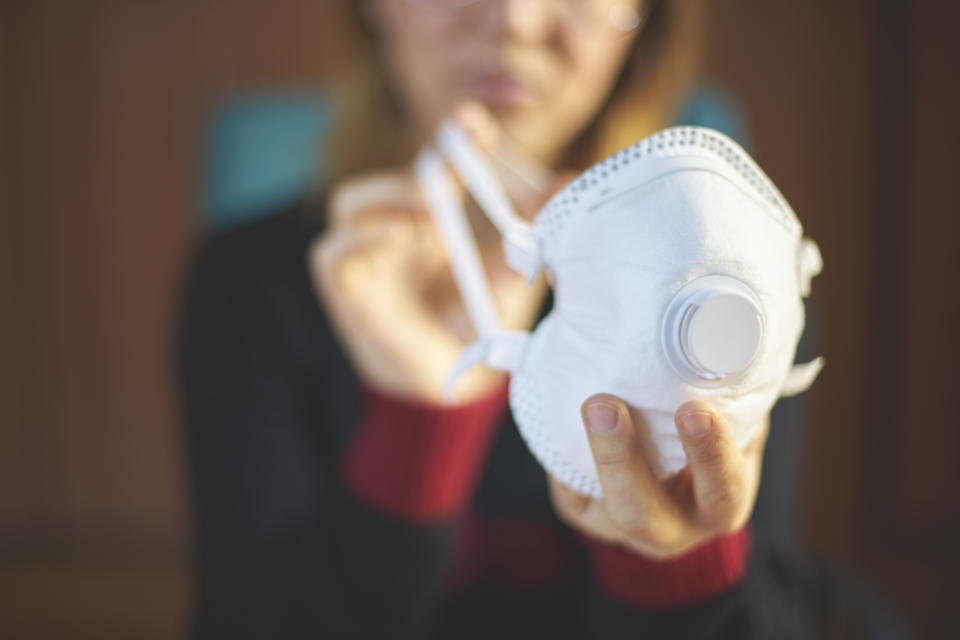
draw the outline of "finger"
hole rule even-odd
[[[337,227],[360,224],[392,217],[403,217],[412,218],[418,221],[426,218],[427,213],[426,206],[420,191],[410,177],[398,172],[384,172],[348,181],[336,187],[331,195],[329,208],[331,227]]]
[[[459,104],[453,117],[465,130],[473,142],[487,159],[505,191],[513,201],[518,213],[524,218],[537,212],[545,201],[556,191],[554,172],[505,135],[499,123],[482,103],[475,101],[467,101]]]
[[[556,507],[571,519],[575,519],[580,518],[589,506],[592,500],[590,496],[578,492],[570,488],[557,479],[551,474],[547,474],[549,490],[551,497],[554,502]]]
[[[622,537],[618,528],[612,521],[598,502],[591,497],[570,488],[548,473],[547,477],[550,496],[555,511],[562,521],[571,527],[591,537],[607,542],[619,541]]]
[[[742,517],[745,505],[749,504],[749,468],[728,424],[707,402],[697,400],[683,404],[675,414],[675,419],[691,472],[698,519],[704,524],[725,529],[734,527]]]
[[[327,233],[318,241],[311,253],[311,261],[324,286],[343,286],[350,287],[359,285],[374,272],[399,260],[398,246],[408,240],[412,230],[409,223],[393,222],[381,225],[339,229]]]
[[[631,536],[645,531],[664,506],[660,488],[648,464],[643,458],[634,426],[626,406],[620,399],[608,394],[595,394],[582,403],[581,411],[603,492],[603,503],[611,518],[623,527],[626,533]]]
[[[468,99],[457,106],[454,113],[455,120],[464,127],[474,143],[478,145],[482,151],[489,153],[493,151],[501,141],[502,132],[499,125],[484,105],[478,101]]]

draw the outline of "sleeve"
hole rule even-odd
[[[580,534],[579,539],[587,551],[593,582],[588,609],[592,636],[598,638],[616,637],[633,629],[643,629],[656,637],[742,638],[762,637],[752,633],[750,620],[755,604],[755,594],[744,588],[749,566],[751,542],[750,528],[748,524],[740,531],[710,540],[680,556],[666,560],[655,560],[616,545],[604,543]]]
[[[596,580],[588,597],[587,609],[591,638],[629,637],[641,628],[650,637],[746,640],[776,638],[780,640],[796,640],[825,637],[832,611],[821,577],[812,565],[802,557],[753,547],[751,528],[749,524],[744,530],[711,541],[678,558],[664,562],[651,561],[640,556],[627,557],[627,550],[608,548],[589,550]],[[664,593],[657,593],[659,585],[663,587]]]
[[[750,527],[746,526],[741,530],[731,534],[714,538],[675,558],[664,560],[650,559],[627,549],[581,536],[590,557],[592,572],[596,583],[609,598],[625,605],[649,609],[681,607],[708,600],[729,590],[740,582],[745,575],[750,551]]]
[[[330,444],[327,406],[337,402],[300,375],[268,288],[244,258],[206,247],[198,256],[187,282],[180,321],[178,376],[183,409],[194,522],[195,611],[191,631],[195,638],[419,637],[435,609],[453,541],[454,521],[468,498],[505,404],[505,388],[464,407],[436,407],[390,397],[364,386],[365,407],[344,453]]]

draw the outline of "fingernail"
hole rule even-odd
[[[713,414],[703,411],[695,411],[681,416],[681,424],[683,429],[687,436],[697,438],[704,436],[711,430],[713,422]]]
[[[602,403],[595,403],[590,405],[586,408],[586,412],[588,420],[588,425],[593,432],[604,433],[614,430],[617,426],[619,421],[619,412],[615,407]]]

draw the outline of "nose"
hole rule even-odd
[[[512,36],[520,40],[536,42],[544,40],[549,34],[553,24],[555,9],[554,4],[560,0],[500,0],[503,6],[502,13],[503,28]]]

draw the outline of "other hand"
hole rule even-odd
[[[444,247],[410,168],[405,167],[347,179],[334,189],[328,203],[328,227],[309,250],[309,265],[314,287],[359,376],[379,388],[400,395],[442,403],[444,379],[468,343],[476,337],[455,284]],[[509,268],[504,261],[499,234],[476,210],[472,215],[482,258],[501,323],[505,329],[530,329],[547,289],[542,276],[529,288],[521,275]],[[457,400],[462,403],[483,395],[505,381],[504,373],[475,367],[457,385]],[[474,106],[457,115],[480,146],[496,135],[495,122],[478,117]]]
[[[552,503],[559,517],[572,527],[602,541],[621,545],[651,558],[664,559],[679,555],[716,536],[732,533],[745,525],[751,514],[759,485],[763,451],[769,429],[768,417],[756,439],[743,451],[738,447],[728,423],[708,402],[698,400],[685,403],[675,412],[675,420],[689,465],[664,481],[657,480],[643,452],[651,449],[641,439],[630,412],[623,401],[611,394],[595,394],[582,403],[581,411],[603,492],[603,498],[595,499],[568,488],[553,477],[548,475]]]

